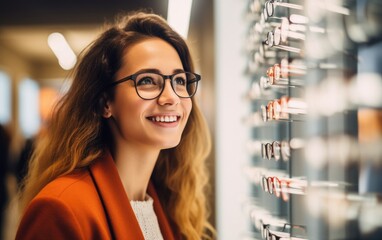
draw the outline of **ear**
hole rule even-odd
[[[102,114],[103,117],[106,118],[110,118],[112,115],[111,111],[110,102],[111,101],[107,100],[106,96],[102,96],[100,99],[100,107]]]

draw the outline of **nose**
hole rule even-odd
[[[173,105],[179,103],[180,99],[176,94],[173,89],[171,83],[171,79],[165,79],[164,84],[164,88],[162,92],[158,98],[158,104],[161,105]],[[167,80],[169,81],[166,81]]]

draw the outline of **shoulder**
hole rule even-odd
[[[82,198],[84,194],[97,194],[93,181],[90,175],[89,170],[85,168],[67,175],[59,177],[47,184],[38,194],[35,198],[48,197],[55,198],[63,200],[67,199],[76,198]]]
[[[88,215],[96,211],[103,211],[102,204],[100,198],[93,180],[88,169],[87,168],[75,172],[68,175],[62,176],[54,180],[45,186],[37,195],[32,201],[31,203],[40,201],[44,202],[48,201],[60,203],[67,206],[76,216]]]
[[[89,239],[95,236],[108,236],[107,222],[103,206],[91,176],[87,168],[71,174],[57,178],[45,186],[29,204],[23,216],[19,226],[18,233],[19,239],[28,239],[27,235],[33,238],[44,234],[44,239]],[[46,237],[51,235],[52,238]]]
[[[82,239],[85,238],[81,229],[81,225],[68,205],[61,202],[57,198],[40,197],[32,200],[27,209],[20,223],[16,237],[17,240],[26,239]]]
[[[44,187],[32,200],[29,205],[32,205],[40,202],[46,204],[49,202],[64,205],[71,209],[74,213],[77,208],[82,208],[92,201],[96,201],[99,199],[98,194],[88,169],[84,168],[85,169],[77,170],[72,173],[57,178],[53,180]],[[81,209],[83,211],[87,209]]]

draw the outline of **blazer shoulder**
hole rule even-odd
[[[26,210],[18,228],[16,236],[16,240],[39,239],[56,239],[60,240],[69,239],[86,239],[80,223],[71,210],[69,206],[55,198],[41,197],[32,200],[32,201]]]
[[[35,201],[41,199],[54,199],[65,204],[70,207],[75,215],[86,216],[90,216],[96,214],[102,214],[104,211],[101,198],[93,180],[88,169],[81,169],[81,171],[77,171],[73,173],[63,176],[59,177],[48,184],[42,189],[32,201]]]
[[[48,196],[51,197],[64,198],[69,195],[71,197],[75,197],[76,194],[81,194],[88,192],[94,189],[95,190],[93,181],[88,170],[86,169],[82,169],[80,170],[57,178],[52,181],[45,186],[39,193],[36,197],[44,197]]]
[[[37,236],[37,229],[48,234],[64,235],[63,239],[98,239],[99,236],[102,239],[110,239],[111,237],[108,224],[107,219],[101,198],[98,193],[95,185],[88,169],[80,169],[82,170],[63,176],[59,177],[48,184],[32,200],[27,208],[20,226],[21,232],[25,232],[32,231],[30,236]],[[34,227],[28,227],[32,222],[35,222]],[[67,232],[67,228],[72,228],[74,231]],[[67,238],[67,233],[72,233],[71,237]],[[48,229],[54,229],[53,233]],[[43,224],[48,221],[50,224]],[[60,239],[62,238],[51,238],[54,239]]]

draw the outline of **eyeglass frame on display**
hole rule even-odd
[[[282,50],[299,54],[303,54],[305,52],[300,48],[298,48],[287,45],[280,45],[281,41],[281,31],[279,27],[276,27],[273,31],[269,31],[267,34],[267,37],[262,43],[270,48],[273,47]],[[275,37],[276,35],[277,37],[277,39],[275,39]],[[277,31],[277,36],[276,34],[276,29]]]
[[[291,98],[287,96],[283,96],[279,99],[271,100],[265,105],[260,105],[260,113],[264,122],[267,122],[268,120],[289,121],[302,121],[304,120],[292,119],[290,117],[290,115],[307,115],[307,107],[305,102],[299,99],[295,98]],[[276,113],[274,112],[275,108],[277,111]],[[291,105],[297,105],[293,107]]]
[[[295,192],[292,194],[303,194],[305,193],[305,189],[307,186],[307,182],[304,177],[298,178],[281,178],[274,176],[267,176],[263,175],[261,181],[261,187],[263,191],[275,196],[279,198],[281,196],[284,201],[288,201],[289,199],[289,193],[290,193],[289,189],[294,188],[292,189],[299,190],[301,191],[299,193]],[[295,184],[297,180],[301,180],[303,181],[301,185],[302,186],[291,187],[292,185],[290,184]]]
[[[288,75],[287,78],[281,78],[282,75],[284,76],[285,76],[285,72],[282,74],[282,70],[283,71],[284,71],[280,65],[280,64],[277,63],[267,69],[266,75],[268,76],[269,80],[269,85],[283,86],[285,85],[291,87],[297,87],[304,86],[305,82],[305,81],[298,79],[291,79]],[[300,77],[302,75],[301,73]]]
[[[280,160],[281,158],[284,162],[289,161],[290,157],[290,147],[288,141],[284,140],[280,141],[282,142],[276,141],[271,142],[273,143],[262,143],[261,146],[261,150],[262,158],[270,160],[272,156],[274,157],[276,161]]]
[[[270,0],[269,0],[265,2],[263,12],[264,16],[263,16],[265,21],[267,21],[267,19],[273,17],[275,10],[275,6],[279,6],[283,7],[288,8],[299,10],[303,10],[305,8],[301,5],[288,3],[284,3],[280,1]]]
[[[273,156],[277,162],[279,160],[282,158],[281,146],[280,142],[276,141],[271,142],[273,143],[262,143],[261,146],[261,150],[262,158],[270,160]],[[274,150],[277,149],[276,151]]]
[[[273,226],[269,224],[268,225],[264,227],[264,232],[261,233],[263,238],[267,240],[274,240],[289,239],[291,238],[291,234],[292,233],[284,231],[286,230],[286,226],[290,226],[290,229],[295,228],[299,228],[304,229],[306,235],[307,233],[306,226],[302,225],[291,224],[289,223],[285,223],[283,227],[282,231],[276,231],[269,228]],[[280,234],[285,234],[285,236],[280,236]],[[301,239],[307,239],[305,238],[298,238]]]

